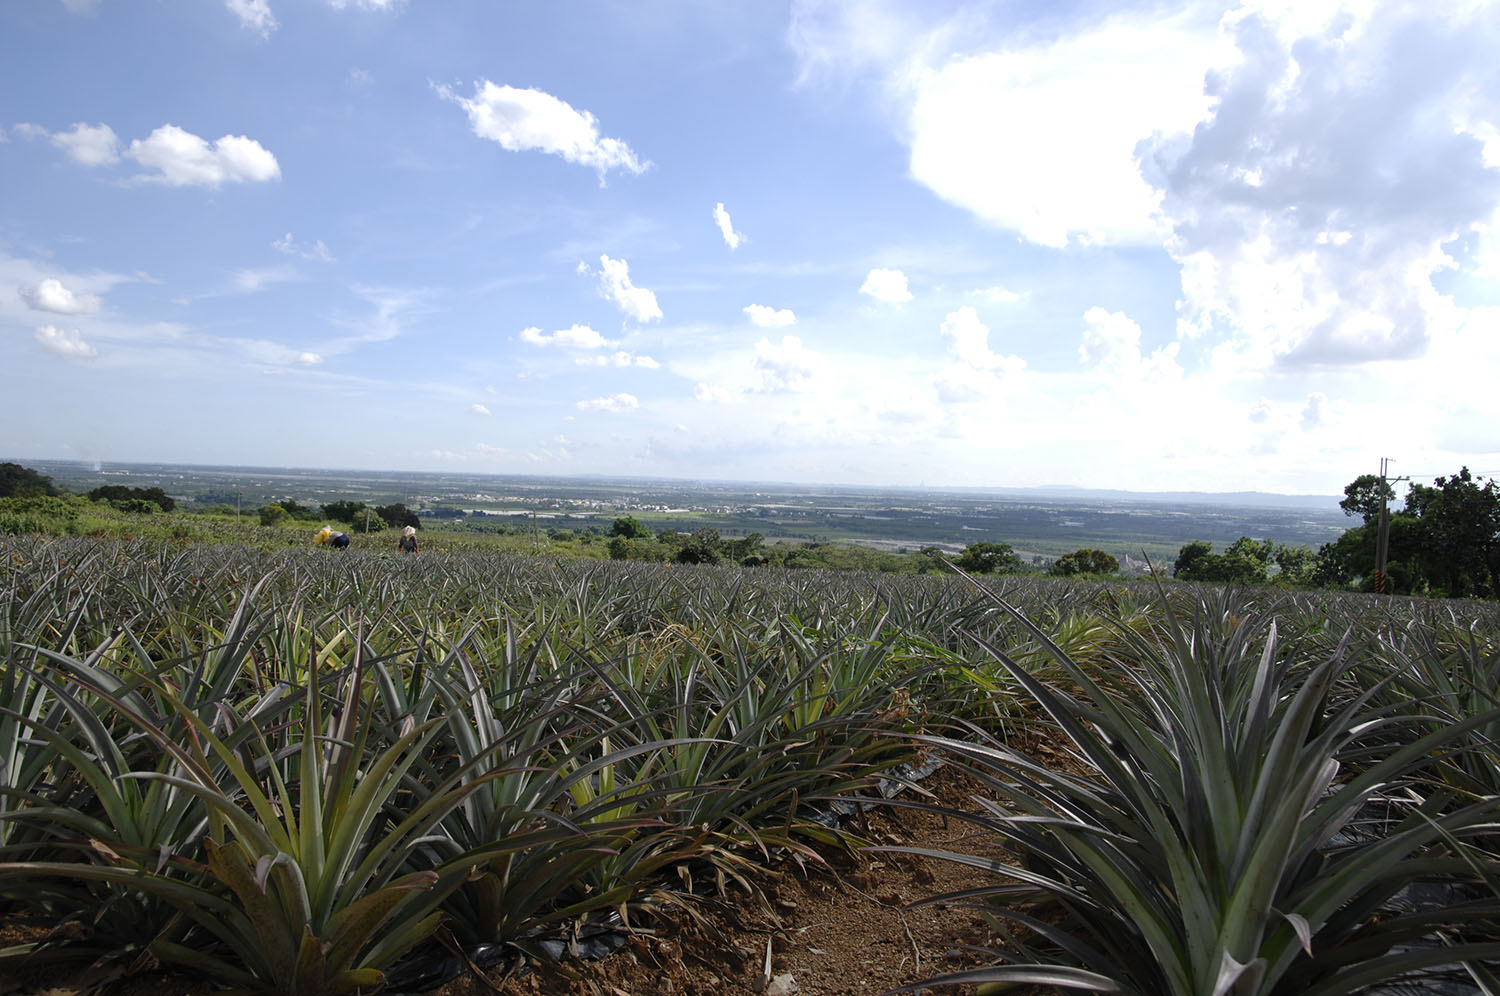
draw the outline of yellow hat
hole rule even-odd
[[[404,528],[403,533],[404,535],[409,537],[414,535],[416,531],[413,526],[408,525]]]

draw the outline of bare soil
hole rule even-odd
[[[835,996],[878,994],[938,975],[994,963],[984,950],[995,942],[982,911],[962,903],[910,905],[931,897],[996,881],[987,872],[932,858],[862,849],[825,854],[823,863],[784,861],[764,875],[761,898],[741,895],[696,900],[688,910],[667,910],[645,923],[620,951],[601,959],[532,963],[519,958],[456,978],[432,992],[436,996],[767,996],[782,992]],[[874,845],[922,847],[1004,859],[993,837],[977,833],[970,823],[908,808],[884,807],[867,812],[853,829]],[[91,991],[102,996],[193,996],[212,991],[202,980],[176,973],[148,973],[117,980]],[[0,982],[2,996],[70,996],[91,990],[81,979],[51,977],[40,972]],[[945,767],[923,784],[942,804],[969,809],[972,784],[959,772]],[[38,936],[43,927],[14,920],[0,923],[0,947]],[[943,987],[942,992],[971,996],[972,987]]]

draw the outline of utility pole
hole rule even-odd
[[[1390,518],[1388,508],[1387,493],[1389,485],[1387,476],[1390,459],[1381,457],[1381,492],[1382,504],[1378,522],[1376,564],[1374,583],[1375,592],[1381,594],[1387,593],[1387,573]],[[1388,479],[1396,482],[1410,480],[1407,476]]]

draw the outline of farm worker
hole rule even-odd
[[[350,537],[345,533],[333,531],[331,527],[325,525],[315,536],[315,542],[319,545],[330,545],[336,549],[344,549],[350,545]]]
[[[409,525],[404,528],[402,536],[398,543],[398,550],[402,553],[417,552],[419,548],[416,536],[416,531],[413,526]]]

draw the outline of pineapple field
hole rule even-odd
[[[986,927],[957,972],[914,957],[898,985],[1007,991],[1249,996],[1500,992],[1500,606],[1330,593],[1134,582],[682,567],[627,561],[556,560],[476,551],[411,555],[12,534],[0,547],[0,993],[180,991],[309,994],[488,991],[513,978],[559,979],[551,967],[616,946],[648,957],[667,922],[709,923],[712,909],[770,903],[778,877],[834,880],[915,861],[955,870],[901,909],[973,910]],[[767,991],[775,984],[767,950],[715,970],[716,993]],[[872,832],[873,817],[965,828],[942,846]],[[931,790],[936,767],[957,792]]]

